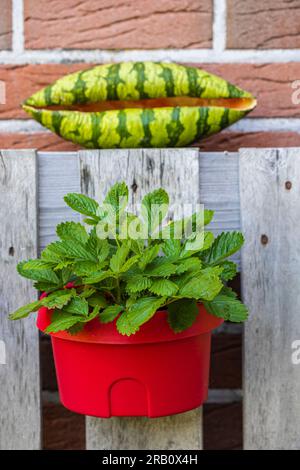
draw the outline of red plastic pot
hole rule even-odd
[[[54,357],[61,401],[66,408],[82,414],[105,418],[113,416],[141,416],[156,417],[174,414],[190,410],[201,405],[207,397],[209,376],[211,331],[224,321],[207,313],[203,306],[199,304],[199,314],[193,326],[181,333],[175,334],[170,328],[166,319],[166,311],[158,311],[152,319],[141,327],[139,332],[129,337],[120,335],[116,329],[115,322],[101,325],[97,319],[87,324],[82,332],[72,336],[66,332],[51,334]],[[50,322],[51,312],[43,307],[38,314],[37,327],[43,331]]]

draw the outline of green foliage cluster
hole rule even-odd
[[[65,196],[65,202],[74,210],[85,216],[83,223],[65,222],[57,226],[58,240],[48,245],[41,254],[40,258],[20,262],[17,268],[20,275],[33,281],[36,289],[47,293],[47,296],[22,307],[10,315],[11,320],[22,319],[43,306],[53,310],[51,323],[45,331],[51,333],[66,330],[72,334],[79,332],[86,323],[96,318],[103,324],[116,320],[117,330],[123,335],[132,335],[160,309],[166,309],[170,326],[176,333],[191,327],[198,313],[197,303],[202,302],[211,314],[233,322],[241,322],[247,318],[247,309],[237,298],[236,294],[225,284],[236,275],[236,264],[227,258],[239,250],[243,243],[243,235],[237,232],[222,233],[215,238],[211,232],[203,229],[213,218],[213,212],[206,209],[202,215],[203,224],[184,239],[175,238],[177,231],[187,220],[171,221],[163,225],[169,202],[168,194],[161,188],[146,195],[142,201],[140,217],[127,211],[128,189],[125,183],[118,183],[111,188],[102,204],[84,195],[72,193]],[[143,234],[143,238],[132,237],[129,232],[124,238],[124,225],[129,222]],[[194,230],[197,213],[187,218]],[[167,228],[170,236],[165,238]]]

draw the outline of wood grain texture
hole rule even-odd
[[[131,205],[135,206],[148,191],[162,186],[169,192],[170,200],[176,203],[192,203],[200,200],[199,175],[199,157],[197,149],[171,149],[165,150],[152,149],[148,150],[122,150],[84,151],[80,152],[82,192],[92,197],[102,198],[113,183],[124,179],[131,190]],[[108,420],[95,418],[87,418],[86,425],[86,435],[87,449],[200,449],[202,445],[201,409],[197,409],[190,412],[170,417],[153,419],[141,418],[116,418]]]
[[[30,281],[20,277],[16,270],[16,265],[20,260],[37,257],[37,223],[36,156],[34,151],[1,151],[0,156],[0,218],[1,222],[0,235],[0,303],[1,307],[0,326],[0,339],[5,342],[6,350],[6,365],[0,365],[0,449],[40,449],[40,391],[38,331],[33,317],[25,320],[12,322],[8,320],[8,314],[22,305],[34,300],[37,296],[36,292],[32,287]]]
[[[244,443],[246,449],[300,449],[300,366],[292,364],[292,342],[300,338],[300,236],[299,210],[300,190],[300,149],[267,150],[245,149],[240,152],[240,174],[242,229],[245,235],[246,243],[242,253],[242,285],[244,301],[250,308],[250,318],[245,327],[244,354]],[[291,189],[287,184],[288,180],[292,184]]]
[[[189,412],[167,417],[150,419],[146,418],[112,418],[108,419],[90,418],[86,418],[86,448],[89,450],[97,450],[101,449],[110,450],[178,450],[183,449],[185,450],[202,449],[202,409],[200,408]]]

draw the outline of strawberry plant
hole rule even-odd
[[[227,258],[240,249],[243,243],[243,235],[238,232],[223,233],[215,238],[211,232],[205,229],[213,217],[213,211],[204,210],[182,220],[165,222],[168,210],[169,196],[163,189],[158,189],[146,195],[142,200],[140,214],[136,215],[126,210],[128,201],[128,189],[125,183],[117,183],[110,190],[101,204],[85,195],[72,193],[65,196],[65,201],[71,208],[84,216],[83,223],[65,222],[57,226],[58,240],[51,243],[42,251],[40,258],[20,262],[17,268],[20,275],[34,281],[35,288],[46,293],[44,297],[20,308],[9,316],[11,320],[23,319],[43,306],[53,311],[50,324],[44,332],[51,333],[66,330],[72,334],[79,332],[87,322],[97,319],[101,323],[116,321],[116,329],[123,335],[132,335],[159,310],[166,310],[170,327],[177,333],[191,327],[199,312],[196,304],[202,302],[209,313],[233,322],[241,322],[247,318],[247,309],[226,283],[236,275],[236,264]],[[191,229],[187,235],[182,235],[187,224]]]

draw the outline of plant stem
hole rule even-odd
[[[120,304],[121,302],[121,296],[120,281],[118,276],[116,279],[117,296],[117,303]]]

